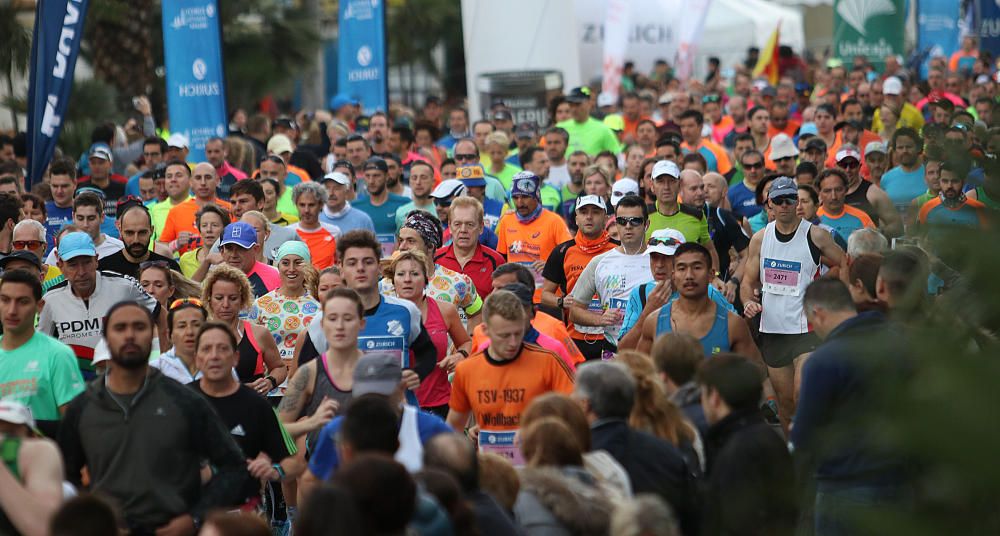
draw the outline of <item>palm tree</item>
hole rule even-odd
[[[9,99],[7,103],[15,131],[18,127],[18,118],[15,103],[17,99],[14,92],[13,78],[17,75],[27,75],[30,58],[31,42],[31,30],[18,21],[17,15],[20,10],[13,2],[0,3],[0,71],[6,80]]]

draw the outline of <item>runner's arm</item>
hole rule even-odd
[[[657,309],[657,314],[650,314],[641,325],[641,333],[636,350],[645,354],[649,355],[652,346],[656,336],[656,323],[659,309]]]
[[[542,286],[541,303],[543,305],[554,308],[558,308],[558,296],[555,294],[558,289],[558,284],[546,278]]]
[[[867,192],[868,201],[873,205],[876,210],[879,222],[879,230],[888,238],[902,236],[903,232],[902,218],[885,191],[878,187],[873,185]]]
[[[278,408],[279,417],[286,429],[294,438],[297,434],[292,430],[303,411],[310,400],[312,395],[312,389],[315,382],[314,373],[316,369],[315,361],[311,361],[299,367],[295,375],[289,382]]]
[[[745,308],[749,303],[759,303],[754,293],[760,285],[760,253],[764,230],[762,230],[754,235],[747,250],[747,255],[744,264],[743,279],[741,280],[740,293],[740,298]]]
[[[288,370],[286,365],[281,359],[276,343],[268,330],[261,326],[251,324],[250,327],[254,332],[254,336],[261,348],[263,359],[268,375],[275,379],[276,385],[280,385],[287,377]],[[269,391],[274,387],[269,380],[264,377],[248,384],[252,389],[259,382],[266,383],[266,387]]]
[[[464,430],[469,421],[470,412],[459,412],[451,408],[447,416],[446,422],[453,430],[460,431]]]
[[[17,531],[28,536],[48,534],[49,521],[63,500],[62,482],[63,478],[63,466],[59,451],[55,443],[48,440],[35,440],[21,444],[18,467],[22,472],[21,482],[10,472],[6,464],[0,464],[0,511],[4,512]]]
[[[741,317],[734,313],[730,312],[727,316],[731,350],[732,352],[746,357],[752,362],[758,365],[762,372],[766,376],[766,366],[760,353],[759,349],[753,339],[746,321]]]

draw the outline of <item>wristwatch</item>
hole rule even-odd
[[[564,297],[559,297],[557,300],[557,307],[561,309],[564,308]]]

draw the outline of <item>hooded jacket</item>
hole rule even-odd
[[[608,533],[614,505],[600,490],[592,476],[581,467],[527,467],[520,472],[521,486],[514,508],[515,517],[528,536],[545,535],[602,536]]]

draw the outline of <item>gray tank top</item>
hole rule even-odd
[[[352,391],[342,390],[335,386],[330,376],[326,363],[325,355],[320,354],[316,360],[317,371],[313,388],[313,392],[310,402],[304,409],[300,417],[312,415],[320,405],[324,398],[328,398],[337,402],[339,406],[337,414],[342,414],[352,398]],[[306,442],[307,452],[310,452],[312,447],[316,444],[321,429],[308,433]]]

